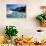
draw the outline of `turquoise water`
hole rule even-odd
[[[26,18],[26,13],[24,12],[15,12],[17,11],[10,13],[12,14],[7,14],[7,17],[10,18]]]

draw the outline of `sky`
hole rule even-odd
[[[24,7],[26,5],[20,4],[7,4],[7,8],[10,9],[14,9],[18,7]]]

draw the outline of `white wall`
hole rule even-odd
[[[21,36],[22,33],[24,36],[31,36],[31,32],[35,32],[37,28],[38,29],[45,29],[46,30],[45,28],[40,27],[36,21],[35,17],[36,15],[41,13],[40,8],[40,6],[45,5],[46,5],[46,0],[0,0],[0,35],[4,34],[4,29],[6,25],[15,25],[17,27],[18,31],[19,31],[18,36]],[[19,4],[20,2],[22,4],[26,4],[27,8],[27,14],[26,12],[27,18],[23,19],[15,19],[17,18],[13,19],[10,19],[6,18],[6,4],[8,3],[12,4],[11,3],[17,4],[15,3]]]

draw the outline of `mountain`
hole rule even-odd
[[[11,9],[9,10],[21,12],[26,12],[26,6],[22,7],[18,7],[15,9]]]

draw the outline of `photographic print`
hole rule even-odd
[[[20,4],[8,4],[6,5],[7,9],[7,13],[6,17],[9,18],[26,18],[26,5]]]

